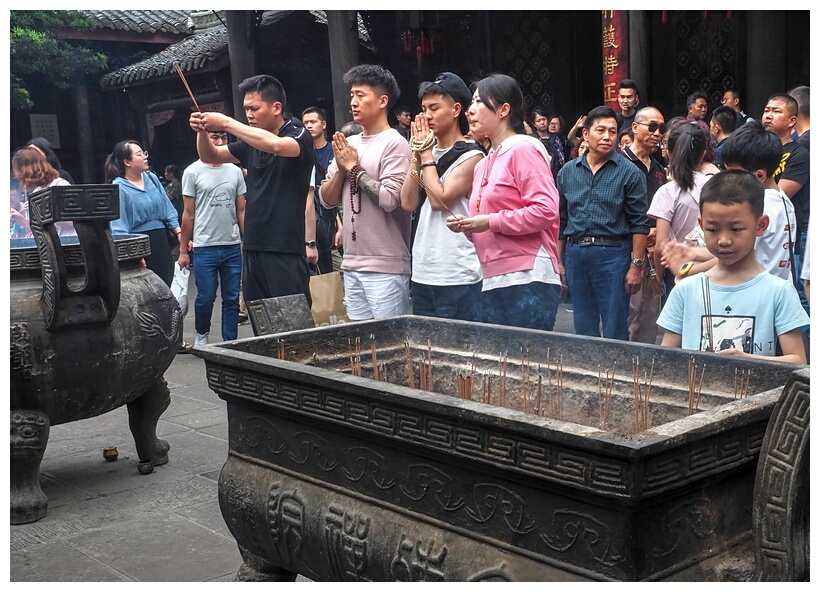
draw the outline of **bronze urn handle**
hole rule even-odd
[[[42,309],[45,326],[50,331],[68,329],[76,326],[101,325],[109,324],[117,313],[120,297],[120,276],[116,248],[110,232],[109,221],[119,218],[119,187],[111,184],[53,186],[29,195],[30,225],[38,250],[43,280]],[[80,284],[75,279],[69,286],[66,256],[55,226],[56,222],[72,222],[76,231],[83,257],[85,274]]]

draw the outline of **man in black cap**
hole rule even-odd
[[[410,144],[413,157],[401,191],[402,209],[415,212],[412,254],[412,272],[411,291],[414,314],[434,317],[481,321],[481,270],[474,246],[462,233],[451,232],[444,221],[452,214],[469,216],[468,204],[474,168],[484,154],[475,142],[463,140],[468,127],[465,112],[473,97],[463,80],[452,72],[443,72],[433,81],[422,82],[419,87],[422,110],[411,124]]]

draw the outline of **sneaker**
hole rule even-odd
[[[208,345],[209,341],[209,333],[201,334],[196,333],[195,338],[194,347],[200,347],[206,345]]]
[[[250,318],[246,315],[240,315],[242,314],[238,315],[238,325],[244,325],[248,323]]]

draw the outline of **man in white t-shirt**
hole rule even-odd
[[[239,296],[242,265],[241,236],[244,231],[245,196],[246,186],[242,170],[232,163],[210,164],[198,160],[185,169],[182,178],[183,209],[180,245],[193,245],[195,260],[193,268],[197,294],[194,307],[196,336],[194,347],[208,344],[213,306],[215,301],[217,286],[221,284],[222,310],[221,332],[223,340],[236,340],[239,308]],[[212,144],[217,147],[227,145],[228,135],[223,131],[211,131],[207,133]],[[180,267],[191,268],[191,259],[187,249],[181,248],[178,263]]]
[[[402,209],[416,213],[417,222],[412,249],[412,272],[411,291],[414,314],[419,315],[481,322],[481,301],[482,277],[480,263],[474,247],[464,234],[451,232],[446,226],[446,218],[454,213],[469,217],[468,205],[474,167],[485,155],[476,143],[463,141],[467,126],[465,112],[471,101],[471,93],[461,78],[450,72],[444,72],[433,81],[422,82],[419,89],[422,111],[410,125],[412,138],[422,144],[431,131],[435,137],[435,144],[417,152],[401,189]]]

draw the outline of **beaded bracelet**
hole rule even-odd
[[[349,181],[350,204],[351,216],[351,238],[354,243],[357,237],[354,224],[356,215],[361,213],[361,194],[360,189],[358,186],[358,177],[366,172],[362,166],[357,164],[352,167],[348,173]],[[358,211],[354,204],[354,194],[358,195]]]

